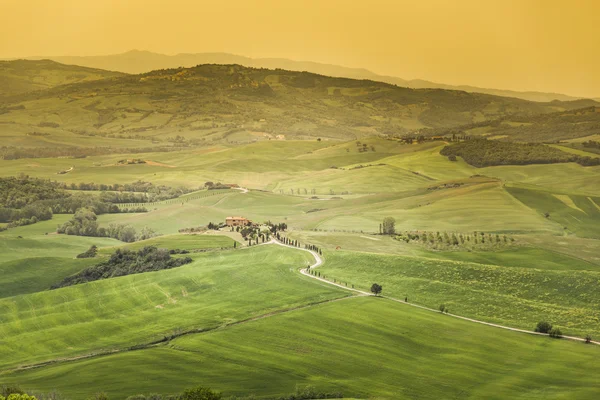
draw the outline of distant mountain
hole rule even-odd
[[[237,64],[249,67],[275,69],[279,68],[292,71],[305,71],[328,76],[358,79],[366,79],[394,84],[402,87],[415,88],[436,88],[489,94],[507,97],[514,97],[537,102],[547,102],[555,100],[564,101],[576,100],[581,98],[557,93],[547,93],[530,91],[526,92],[477,87],[465,85],[456,86],[437,83],[419,79],[407,80],[397,77],[380,75],[363,68],[353,68],[313,62],[297,61],[281,58],[252,58],[225,53],[211,53],[179,54],[171,56],[145,51],[132,50],[121,54],[102,56],[73,57],[69,56],[57,57],[44,57],[61,63],[84,66],[133,74],[149,72],[153,70],[183,67],[191,67],[202,64]],[[32,57],[29,59],[39,59],[42,57]]]
[[[600,104],[588,101],[537,103],[520,99],[440,89],[410,89],[375,81],[331,77],[304,72],[251,68],[238,65],[223,65],[205,64],[196,67],[158,70],[147,73],[65,85],[11,97],[0,103],[0,123],[5,133],[12,133],[15,141],[23,134],[50,140],[54,137],[72,135],[144,140],[152,142],[198,143],[206,142],[243,143],[257,140],[278,139],[310,139],[321,138],[349,140],[373,136],[387,137],[413,133],[425,128],[447,129],[515,115],[524,117]]]
[[[66,65],[50,60],[39,60],[35,61],[27,60],[14,60],[12,61],[0,61],[0,96],[9,96],[28,92],[38,90],[46,89],[61,85],[107,78],[121,76],[125,74],[118,72],[113,72],[74,65]]]

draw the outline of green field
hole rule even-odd
[[[595,288],[600,278],[600,271],[591,271],[535,269],[527,267],[489,265],[458,261],[439,260],[417,257],[336,251],[327,253],[327,261],[321,271],[329,278],[355,285],[367,291],[371,282],[377,282],[383,286],[385,294],[400,299],[408,297],[409,301],[436,309],[441,304],[445,304],[452,313],[499,324],[533,330],[537,321],[548,320],[560,327],[564,333],[583,337],[587,334],[600,335],[600,324],[595,310],[600,306],[600,298]],[[537,254],[529,253],[530,263],[538,263]]]
[[[11,374],[3,377],[8,382],[26,382],[31,388],[46,389],[59,387],[68,395],[81,398],[102,390],[117,399],[138,393],[173,393],[200,383],[222,391],[227,395],[276,396],[294,392],[298,386],[312,385],[321,391],[342,391],[346,397],[401,399],[477,398],[500,399],[560,399],[564,398],[595,399],[600,393],[596,382],[598,349],[580,344],[504,331],[459,320],[443,315],[416,309],[382,299],[356,298],[309,308],[202,334],[185,336],[165,346],[113,355]],[[129,379],[134,370],[136,379]]]
[[[344,296],[342,291],[322,285],[305,283],[308,278],[298,278],[294,269],[307,265],[310,254],[272,246],[259,247],[221,253],[214,252],[192,255],[194,263],[174,269],[110,279],[53,290],[0,299],[0,334],[4,339],[0,345],[0,369],[36,363],[58,358],[71,357],[101,351],[108,351],[159,340],[168,335],[192,329],[212,329],[241,320],[285,309]]]

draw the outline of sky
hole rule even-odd
[[[600,97],[600,0],[345,0],[229,0],[225,1],[183,0],[0,0],[0,58],[36,56],[78,56],[116,54],[135,49],[167,54],[213,52],[225,52],[257,58],[278,57],[364,68],[380,74],[457,85],[464,84],[490,88],[554,92],[586,97]]]

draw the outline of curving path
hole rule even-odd
[[[331,282],[323,278],[312,275],[307,271],[322,265],[323,261],[322,257],[316,252],[308,249],[300,248],[284,244],[274,239],[264,244],[274,244],[311,253],[315,259],[315,263],[308,268],[303,268],[299,271],[304,275],[328,284],[352,291],[362,296],[372,296],[372,294],[367,292],[352,288],[339,284]],[[523,329],[515,328],[487,322],[450,313],[445,313],[445,315],[463,320],[506,330],[540,336],[548,336],[548,334],[531,331]],[[411,303],[406,302],[402,300],[387,296],[379,296],[389,300],[410,306],[438,313],[441,311],[435,309]],[[562,336],[563,339],[573,340],[574,341],[585,342],[585,339],[579,337],[569,336]],[[600,341],[591,341],[591,344],[600,345]]]

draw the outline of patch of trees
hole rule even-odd
[[[29,177],[25,174],[17,177],[0,178],[0,223],[8,223],[8,227],[23,226],[46,220],[50,220],[54,214],[73,214],[79,209],[84,207],[92,209],[97,214],[132,212],[147,212],[146,208],[142,207],[122,208],[105,201],[101,197],[79,194],[73,195],[65,190],[67,185],[53,181]],[[167,191],[168,196],[175,193]]]
[[[524,143],[502,142],[493,140],[479,139],[475,139],[450,145],[443,148],[440,153],[445,156],[460,156],[469,164],[476,167],[482,167],[502,165],[519,165],[560,163],[575,162],[584,166],[600,165],[600,158],[590,157],[585,157],[574,154],[567,153],[561,150],[539,143]]]
[[[48,205],[43,203],[43,201],[60,201],[69,196],[56,183],[48,180],[33,178],[24,175],[17,177],[0,178],[0,222],[5,223],[9,223],[8,227],[27,225],[52,218],[53,212]]]
[[[190,257],[176,258],[171,257],[169,250],[165,249],[159,249],[153,246],[147,246],[137,251],[126,249],[117,249],[108,260],[97,265],[87,268],[76,274],[68,277],[56,285],[51,287],[54,289],[104,279],[153,271],[157,271],[179,267],[193,261]]]
[[[207,181],[209,182],[205,182],[205,187],[209,190],[228,189],[232,188],[231,187],[231,186],[219,182],[213,183],[215,182]]]
[[[385,217],[380,225],[380,234],[391,235],[395,234],[395,219],[392,217]]]
[[[57,228],[57,233],[71,235],[97,237],[110,237],[125,242],[132,242],[140,240],[145,240],[158,235],[149,227],[145,227],[138,233],[131,225],[115,224],[109,224],[108,228],[100,227],[97,221],[97,216],[93,209],[87,208],[82,208],[76,211],[73,218]]]
[[[591,140],[587,141],[582,142],[582,146],[585,148],[587,148],[600,149],[600,142]]]
[[[12,177],[0,178],[0,206],[7,208],[14,208],[18,209],[38,201],[46,199],[59,199],[69,196],[61,189],[60,184],[48,180],[30,177],[26,175],[22,175],[18,177]]]

